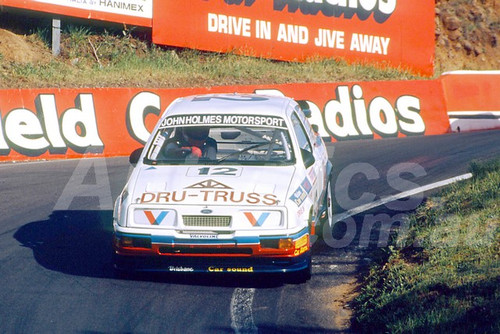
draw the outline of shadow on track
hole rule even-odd
[[[158,282],[173,284],[233,287],[273,288],[290,282],[286,275],[272,274],[254,274],[250,275],[240,274],[233,275],[221,274],[149,273],[141,273],[123,277],[116,274],[113,267],[112,226],[112,210],[102,211],[69,210],[67,211],[54,211],[47,220],[33,222],[23,226],[14,234],[14,238],[20,242],[23,247],[31,248],[36,262],[47,269],[71,275],[134,281],[134,280]]]
[[[208,286],[259,288],[270,288],[277,287],[290,283],[296,283],[290,275],[276,274],[221,274],[159,273],[142,273],[123,277],[116,274],[113,267],[112,226],[112,211],[86,210],[68,210],[66,211],[54,211],[47,220],[37,221],[24,225],[14,234],[14,238],[24,247],[30,248],[37,263],[47,269],[70,275],[112,279],[134,281],[146,281],[173,284]],[[357,219],[355,236],[347,247],[337,249],[329,247],[323,240],[319,239],[312,248],[314,269],[313,273],[316,280],[320,277],[341,277],[358,274],[362,268],[366,270],[366,263],[362,260],[368,250],[373,250],[373,247],[359,247],[359,238],[362,225],[361,219]],[[333,232],[333,237],[337,239],[345,238],[345,232],[337,225]],[[371,238],[379,236],[375,231]]]
[[[24,225],[14,234],[14,238],[24,246],[32,249],[35,260],[42,266],[51,270],[73,275],[107,278],[112,277],[113,273],[112,266],[112,211],[76,211],[54,211],[47,220],[34,222]]]

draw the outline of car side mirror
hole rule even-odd
[[[315,163],[315,159],[312,153],[311,152],[304,149],[301,149],[301,154],[306,168],[308,168],[314,164]]]
[[[300,101],[296,101],[302,110],[306,118],[311,118],[312,114],[312,112],[309,107],[309,105],[306,101],[302,100],[298,100]]]
[[[143,148],[140,148],[135,150],[130,154],[129,158],[129,162],[134,166],[138,163],[139,160],[143,150]]]

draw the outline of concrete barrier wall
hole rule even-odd
[[[361,82],[338,83],[314,83],[271,85],[229,86],[170,89],[113,88],[47,89],[14,89],[0,90],[0,161],[14,161],[75,158],[91,156],[124,156],[144,144],[161,114],[175,98],[188,95],[227,92],[232,92],[285,95],[294,98],[312,111],[311,123],[318,125],[320,134],[328,141],[336,141],[444,134],[451,131],[471,131],[500,128],[500,71],[459,71],[445,74],[437,80]]]
[[[500,71],[455,71],[443,74],[441,78],[447,110],[450,120],[451,130],[455,132],[480,130],[500,128]]]
[[[114,156],[127,155],[146,141],[160,115],[175,98],[189,95],[222,92],[233,92],[286,95],[303,102],[312,112],[311,122],[318,125],[320,134],[328,140],[378,139],[383,138],[443,134],[449,131],[449,123],[440,79],[416,81],[353,82],[347,83],[315,83],[250,86],[228,86],[173,89],[109,88],[54,89],[22,89],[0,90],[0,161],[77,158],[87,156]]]

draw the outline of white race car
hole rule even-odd
[[[206,272],[215,273],[293,272],[307,279],[311,274],[311,236],[318,232],[320,224],[331,224],[332,211],[330,177],[332,168],[324,142],[307,120],[305,113],[294,100],[289,98],[249,94],[213,94],[179,98],[170,105],[161,117],[144,149],[131,155],[131,162],[136,165],[124,189],[116,201],[113,220],[114,232],[115,268],[128,271]]]

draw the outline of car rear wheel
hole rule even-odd
[[[327,186],[327,195],[325,200],[326,202],[326,211],[327,215],[326,220],[330,229],[330,231],[333,227],[333,202],[332,189],[331,182],[329,179]]]
[[[325,231],[326,232],[330,232],[333,226],[333,208],[331,182],[329,179],[328,181],[326,192],[326,195],[324,199],[323,208],[324,206],[324,212],[322,217],[321,218],[318,234],[323,237]]]

